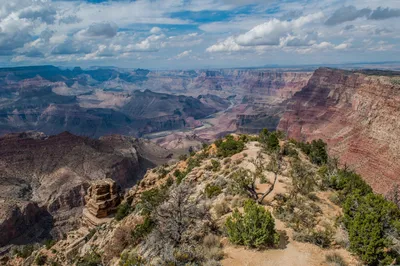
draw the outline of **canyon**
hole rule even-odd
[[[375,191],[385,194],[400,182],[400,119],[400,87],[398,82],[400,78],[400,72],[379,72],[363,71],[355,72],[322,68],[316,71],[305,87],[285,103],[286,109],[277,128],[283,131],[290,137],[308,141],[320,138],[327,142],[331,154],[338,157],[341,163],[349,167],[362,175]]]
[[[167,162],[172,158],[173,154],[149,141],[115,135],[94,139],[73,135],[67,132],[52,136],[48,136],[43,133],[33,132],[8,134],[0,137],[0,193],[1,211],[0,230],[1,234],[0,247],[10,243],[24,244],[54,237],[59,237],[76,226],[77,218],[81,216],[82,209],[85,203],[84,197],[88,188],[93,181],[111,177],[122,190],[133,186],[149,168]]]
[[[267,69],[234,69],[179,71],[152,71],[141,69],[132,70],[112,68],[74,69],[62,69],[51,66],[0,69],[0,135],[0,193],[1,216],[0,223],[0,245],[7,251],[10,244],[24,244],[62,235],[77,226],[85,202],[84,197],[92,181],[110,178],[123,190],[134,186],[150,168],[173,161],[180,155],[198,149],[229,133],[243,133],[256,134],[264,128],[283,131],[287,137],[303,141],[322,139],[327,142],[330,154],[338,158],[341,164],[361,174],[377,193],[385,194],[400,182],[400,82],[400,73],[395,71],[347,70],[320,68],[314,71]]]

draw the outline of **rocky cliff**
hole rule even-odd
[[[35,223],[46,230],[43,234],[26,237],[26,241],[41,239],[48,236],[49,232],[56,236],[75,226],[76,216],[80,216],[82,208],[85,202],[84,197],[86,191],[92,181],[107,178],[115,180],[120,187],[127,188],[134,184],[142,175],[148,167],[153,167],[158,163],[166,163],[171,156],[169,152],[149,142],[138,140],[133,138],[114,135],[105,137],[98,140],[76,136],[66,132],[55,136],[47,136],[42,133],[29,132],[6,135],[0,138],[0,197],[1,205],[4,210],[0,224],[1,229],[7,228],[7,232],[1,239],[0,245],[8,243],[17,237],[26,234]],[[51,223],[41,223],[44,212],[50,217]]]
[[[320,138],[327,142],[331,153],[339,157],[341,162],[349,166],[361,174],[377,192],[385,193],[396,183],[400,183],[400,87],[399,83],[400,74],[395,72],[367,72],[361,73],[325,68],[319,68],[313,75],[306,86],[287,102],[286,110],[279,124],[278,129],[282,130],[292,137],[303,140],[310,140]]]

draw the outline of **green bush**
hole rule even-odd
[[[218,147],[218,151],[217,153],[219,157],[229,157],[242,151],[243,151],[244,147],[245,146],[243,141],[239,140],[237,141],[230,135],[228,135],[225,141],[221,143]]]
[[[283,147],[282,155],[291,157],[298,158],[298,154],[297,150],[293,147],[293,144],[287,143],[285,143]]]
[[[279,140],[278,136],[280,135],[276,132],[269,132],[268,129],[264,129],[260,132],[259,136],[259,140],[260,142],[268,152],[274,152],[280,149]]]
[[[185,172],[181,172],[178,168],[176,171],[175,169],[174,175],[176,178],[177,185],[178,184],[180,184],[186,176],[187,174],[186,170]]]
[[[118,205],[117,211],[115,217],[116,220],[119,221],[121,220],[130,214],[133,210],[133,209],[130,204],[126,203],[125,203]]]
[[[214,185],[210,184],[207,184],[206,188],[205,186],[205,193],[207,197],[208,198],[212,198],[217,196],[222,193],[222,191],[221,187]]]
[[[131,232],[131,236],[134,244],[137,244],[147,236],[153,229],[155,225],[154,221],[148,216],[146,216],[143,223],[141,224],[136,225],[134,229]]]
[[[360,190],[356,190],[353,194],[348,197],[343,205],[343,213],[344,211],[343,221],[349,233],[350,249],[359,255],[363,261],[370,265],[376,265],[384,261],[389,262],[395,258],[391,254],[384,251],[391,246],[391,242],[388,238],[386,233],[395,230],[395,221],[400,220],[400,211],[395,204],[386,200],[380,195],[376,195],[372,193],[363,196]]]
[[[168,186],[163,186],[159,188],[154,188],[150,190],[146,191],[141,194],[139,203],[136,207],[141,211],[143,215],[150,215],[152,211],[159,206],[168,196],[167,189],[168,191]]]
[[[214,143],[217,148],[219,148],[223,142],[223,140],[221,139],[217,139],[217,141],[216,139]]]
[[[322,165],[328,162],[328,156],[326,148],[327,144],[325,143],[320,139],[316,140],[313,140],[310,144],[309,142],[305,143],[303,142],[296,142],[296,145],[310,158],[311,162],[318,165]]]
[[[260,206],[252,200],[246,200],[244,207],[244,212],[242,215],[236,208],[231,217],[228,218],[225,224],[227,233],[230,241],[235,244],[243,245],[254,248],[275,246],[279,240],[279,235],[275,230],[275,222],[270,212],[264,209],[264,207]]]
[[[220,166],[221,166],[220,162],[216,160],[211,160],[212,168],[213,171],[216,172],[220,170]]]
[[[330,177],[327,181],[328,185],[332,188],[336,190],[340,190],[340,194],[339,196],[343,201],[349,195],[353,193],[356,190],[358,190],[358,193],[363,196],[373,192],[372,191],[371,187],[363,180],[361,176],[351,171],[345,170],[338,170],[337,174]]]

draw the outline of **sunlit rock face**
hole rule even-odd
[[[375,73],[367,72],[359,73],[333,69],[321,68],[316,71],[306,86],[289,100],[286,107],[286,111],[279,123],[278,129],[282,130],[292,137],[303,140],[310,140],[320,138],[327,141],[331,154],[339,157],[341,162],[350,166],[364,177],[377,192],[385,193],[396,183],[400,182],[398,173],[400,172],[400,87],[396,81],[399,77],[393,72],[381,72]]]

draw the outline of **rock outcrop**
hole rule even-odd
[[[85,207],[83,210],[83,223],[90,228],[97,226],[106,221],[102,221],[102,218],[106,218],[115,212],[117,208],[120,203],[120,199],[119,190],[114,180],[110,179],[101,179],[93,182],[89,188],[85,197],[86,203]]]
[[[400,183],[400,86],[398,82],[400,78],[400,73],[380,71],[377,75],[373,72],[362,73],[325,68],[321,68],[316,71],[306,86],[287,102],[286,111],[277,128],[282,130],[291,137],[303,140],[309,140],[321,138],[327,142],[332,155],[339,157],[341,162],[353,168],[362,175],[376,192],[385,193],[396,183]]]
[[[34,238],[38,239],[49,238],[49,232],[56,237],[78,226],[77,220],[81,215],[84,204],[85,192],[93,181],[111,178],[123,189],[132,186],[149,169],[160,163],[164,163],[170,160],[170,153],[154,144],[146,141],[138,140],[134,138],[115,135],[102,138],[97,140],[73,135],[67,132],[54,136],[47,136],[42,133],[30,132],[6,135],[0,138],[0,209],[5,211],[1,213],[0,228],[6,228],[8,232],[0,243],[2,245],[9,243],[28,232],[36,224],[47,229]],[[44,213],[50,218],[50,222],[38,219]]]

